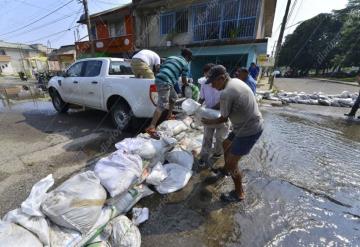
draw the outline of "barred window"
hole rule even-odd
[[[165,35],[173,32],[178,33],[183,33],[188,32],[188,11],[186,10],[182,10],[180,11],[173,12],[162,14],[160,17],[160,31],[161,35]]]

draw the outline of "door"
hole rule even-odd
[[[101,70],[103,62],[99,60],[90,60],[85,62],[84,70],[83,75],[80,81],[80,86],[81,94],[83,99],[84,105],[94,108],[101,109],[102,99],[101,87],[102,79],[101,74]]]
[[[67,70],[66,75],[63,80],[61,86],[63,92],[61,96],[65,102],[67,102],[81,105],[82,103],[80,87],[81,76],[85,62],[82,61],[74,64]]]

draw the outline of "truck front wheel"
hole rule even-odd
[[[120,102],[116,104],[111,108],[111,114],[112,120],[114,124],[117,129],[122,131],[126,131],[130,129],[130,124],[133,117],[133,114],[129,106],[121,102]]]
[[[51,95],[52,102],[54,107],[57,112],[62,113],[66,113],[69,109],[69,105],[65,102],[63,101],[61,97],[57,91],[53,91],[50,95]]]

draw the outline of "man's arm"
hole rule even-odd
[[[221,116],[220,118],[214,119],[207,119],[203,118],[202,121],[203,124],[210,125],[214,125],[218,124],[225,123],[228,121],[228,117],[225,117]]]
[[[182,85],[187,86],[188,85],[187,78],[186,76],[182,76]]]

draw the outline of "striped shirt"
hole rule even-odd
[[[172,57],[167,58],[163,64],[161,65],[159,73],[156,76],[155,83],[159,85],[175,85],[178,81],[180,76],[188,76],[189,68],[189,64],[184,57],[180,56],[179,57],[175,56],[170,56]]]

